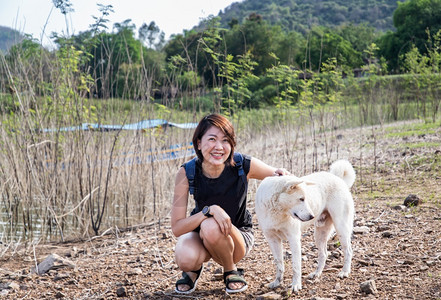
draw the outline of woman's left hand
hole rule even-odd
[[[226,236],[227,236],[231,233],[232,225],[231,219],[230,217],[220,206],[216,205],[212,205],[211,207],[210,205],[210,213],[211,213],[218,224],[222,233]]]
[[[279,168],[275,170],[274,175],[275,176],[291,175],[291,173],[285,169],[283,168]]]

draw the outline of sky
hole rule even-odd
[[[99,17],[101,13],[97,4],[112,5],[114,12],[107,17],[109,21],[108,26],[111,31],[113,23],[120,23],[130,18],[137,29],[144,23],[154,21],[160,30],[164,32],[167,40],[173,34],[178,34],[190,29],[199,24],[200,20],[205,19],[211,15],[215,16],[231,4],[243,0],[70,0],[74,11],[68,14],[66,19],[59,9],[55,8],[52,0],[0,0],[0,25],[9,27],[27,34],[31,34],[45,45],[51,45],[50,36],[52,32],[56,32],[60,35],[72,35],[89,29],[89,25],[94,23],[93,16]]]

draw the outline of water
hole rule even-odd
[[[33,208],[25,215],[29,216],[24,218],[23,209],[20,204],[17,211],[10,212],[2,202],[0,208],[0,242],[7,244],[11,242],[26,241],[31,241],[36,242],[41,241],[60,241],[83,235],[85,231],[89,231],[90,234],[93,235],[91,228],[84,228],[81,224],[90,219],[89,215],[85,214],[82,219],[77,217],[74,213],[63,218],[63,224],[58,224],[55,218],[51,217],[50,213],[43,214],[40,208]],[[137,216],[141,215],[142,207],[130,205],[130,213],[126,211],[126,206],[119,203],[113,203],[109,202],[107,206],[102,225],[100,227],[100,232],[110,227],[124,227],[134,222],[139,222]],[[68,206],[65,210],[70,211]],[[29,218],[30,222],[26,219]]]
[[[91,223],[91,213],[87,211],[90,200],[80,203],[66,195],[65,203],[59,204],[61,198],[56,200],[52,211],[47,206],[53,204],[48,199],[34,198],[30,201],[14,198],[15,199],[3,198],[0,202],[0,242],[5,243],[20,241],[58,241],[74,237],[94,234]],[[135,193],[135,199],[120,199],[124,197],[116,194],[108,195],[105,210],[99,232],[115,226],[121,228],[137,224],[145,220],[148,210],[145,206],[151,204],[146,202],[144,194],[140,196]],[[185,144],[176,144],[161,150],[150,149],[142,152],[123,152],[115,156],[112,161],[112,167],[127,167],[148,164],[154,161],[169,161],[194,156],[194,150],[191,143]],[[109,165],[110,161],[108,159],[92,164],[92,168],[98,168]],[[93,218],[96,222],[96,207],[102,207],[102,197],[97,201],[95,197]],[[57,165],[62,171],[71,170],[64,164]],[[46,167],[53,168],[55,165],[49,161],[46,161]],[[142,203],[137,203],[138,195],[141,199]],[[119,190],[128,188],[119,185]],[[126,181],[131,182],[129,178],[125,178]],[[111,193],[113,187],[109,187]],[[151,198],[151,194],[146,196]],[[151,193],[151,190],[146,192]]]

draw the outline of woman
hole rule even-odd
[[[190,186],[186,171],[189,161],[181,167],[176,176],[173,205],[171,213],[171,225],[173,233],[178,239],[175,251],[176,263],[183,272],[182,278],[176,282],[176,292],[188,294],[194,291],[203,268],[203,264],[212,258],[223,267],[227,293],[242,292],[248,288],[241,269],[237,269],[236,264],[249,253],[254,243],[254,238],[252,230],[252,218],[246,207],[246,199],[248,184],[248,180],[252,178],[261,180],[268,176],[289,174],[286,170],[274,168],[257,159],[244,155],[233,155],[236,143],[234,129],[229,120],[219,114],[210,114],[202,119],[195,130],[193,137],[193,145],[198,158],[194,164],[194,180],[190,180],[195,191],[194,195],[196,206],[188,217],[187,214],[188,197]],[[237,168],[244,169],[241,175]]]

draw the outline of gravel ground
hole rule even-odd
[[[328,241],[329,255],[325,271],[318,281],[310,281],[305,277],[315,268],[317,252],[314,246],[312,229],[305,231],[302,240],[302,271],[303,289],[296,294],[290,292],[289,286],[292,278],[290,248],[285,244],[286,273],[282,287],[272,290],[266,286],[272,281],[275,273],[271,252],[254,217],[256,241],[254,249],[238,266],[245,269],[245,277],[249,284],[248,290],[240,294],[226,295],[219,264],[208,262],[194,294],[183,297],[173,293],[174,283],[181,275],[175,263],[173,250],[176,240],[170,231],[169,220],[162,220],[160,226],[156,223],[146,224],[124,230],[109,232],[105,235],[88,240],[62,243],[40,244],[34,247],[23,245],[5,250],[0,246],[0,298],[9,299],[227,299],[434,299],[441,299],[441,146],[441,132],[439,128],[433,133],[413,136],[376,139],[375,155],[366,153],[361,162],[359,155],[354,153],[350,160],[357,170],[357,181],[352,189],[356,210],[355,227],[352,244],[354,252],[352,272],[349,278],[339,279],[337,275],[342,265],[342,255],[337,238]],[[33,274],[32,268],[52,254],[57,258],[55,266],[42,275]],[[402,205],[409,194],[415,194],[423,203],[412,207]],[[404,142],[422,146],[416,147],[397,147]],[[345,131],[344,136],[352,136],[351,131]],[[250,196],[250,208],[253,213],[253,204]]]

